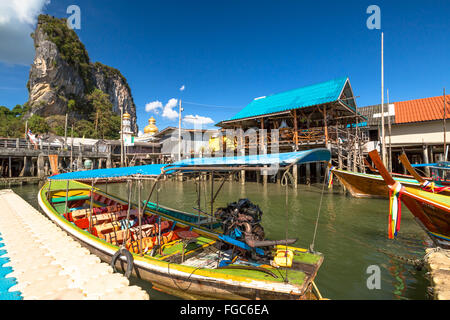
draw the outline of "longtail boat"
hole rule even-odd
[[[420,184],[422,189],[429,192],[450,195],[450,187],[447,178],[447,174],[446,174],[449,169],[447,165],[440,164],[431,166],[432,174],[432,181],[423,178],[414,168],[409,161],[405,153],[402,153],[399,157],[400,161],[406,169]]]
[[[212,173],[212,187],[215,175],[223,177],[222,182],[214,195],[211,191],[211,208],[227,174],[232,174],[241,170],[260,170],[275,165],[287,170],[296,163],[328,162],[332,154],[326,148],[288,153],[239,157],[190,159],[169,165],[151,165],[135,167],[93,170],[53,175],[40,190],[38,196],[39,204],[46,215],[76,240],[114,268],[133,276],[151,282],[154,288],[182,298],[195,299],[322,299],[314,280],[324,258],[321,252],[292,246],[297,239],[268,240],[264,238],[259,209],[244,199],[229,205],[233,210],[221,207],[214,213],[207,213],[198,208],[196,213],[182,212],[149,200],[158,192],[162,177],[180,172],[192,174]],[[119,198],[95,187],[95,179],[123,179],[128,178],[128,200]],[[131,202],[132,183],[136,183],[140,191],[142,179],[150,179],[153,184],[146,200],[141,199],[141,191],[137,193],[138,203]],[[91,185],[80,183],[77,179],[92,179]],[[232,226],[226,222],[234,218]]]
[[[377,150],[372,150],[369,155],[382,176],[389,189],[390,199],[390,207],[388,233],[389,238],[394,238],[397,234],[400,228],[401,208],[403,202],[415,217],[418,223],[427,233],[436,245],[445,248],[450,248],[450,197],[446,195],[437,194],[422,190],[406,187],[400,182],[393,179],[383,164]]]
[[[383,179],[379,174],[375,174],[361,173],[338,169],[334,167],[331,167],[332,174],[335,175],[350,193],[353,197],[360,198],[389,198],[389,189]],[[395,176],[394,179],[411,188],[420,189],[421,185],[418,181],[413,178],[399,176]]]

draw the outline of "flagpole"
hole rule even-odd
[[[447,150],[446,133],[446,100],[445,87],[443,90],[443,95],[444,107],[443,114],[444,112],[443,120],[444,142],[444,148],[443,152],[444,156],[444,161],[447,161],[447,155],[446,148]]]
[[[124,152],[123,133],[123,107],[120,108],[121,114],[121,131],[120,135],[121,143],[121,167],[123,167],[124,161]]]
[[[383,163],[386,167],[386,155],[385,136],[385,129],[384,108],[384,43],[383,45],[384,39],[384,35],[382,31],[381,36],[381,108],[382,130],[382,157]]]
[[[178,148],[178,161],[182,160],[181,159],[181,114],[182,110],[181,103],[182,103],[180,98],[179,103],[179,124],[178,141],[179,141]]]

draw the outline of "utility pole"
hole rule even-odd
[[[73,169],[73,125],[72,123],[71,130],[71,142],[70,159],[70,166],[71,170],[70,170],[72,173]]]
[[[443,152],[444,156],[444,161],[447,161],[447,155],[446,148],[447,150],[446,135],[446,99],[445,89],[444,87],[443,92],[444,109],[443,112],[444,112],[443,121],[444,139],[444,148]]]
[[[385,167],[387,163],[386,160],[386,155],[385,136],[385,129],[384,108],[384,49],[383,45],[384,39],[384,35],[382,31],[381,36],[381,109],[382,131],[382,160]]]
[[[179,124],[178,141],[178,161],[182,160],[181,159],[181,117],[182,109],[183,111],[181,104],[182,106],[181,98],[179,101]]]
[[[124,151],[123,132],[123,107],[120,107],[121,115],[120,120],[121,118],[121,167],[123,167],[124,161]]]
[[[65,134],[64,145],[64,149],[68,148],[67,147],[67,127],[68,117],[68,113],[66,113],[65,120]]]
[[[387,97],[388,115],[388,130],[389,140],[389,144],[388,149],[389,147],[389,158],[388,156],[389,164],[389,171],[392,172],[392,157],[391,138],[391,117],[389,112],[390,108],[389,91],[387,88]]]

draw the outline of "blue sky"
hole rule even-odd
[[[66,8],[73,3],[81,8],[81,30],[76,30],[93,62],[98,61],[119,69],[128,81],[137,107],[138,125],[142,131],[150,116],[154,116],[160,129],[169,125],[178,126],[178,119],[172,120],[162,116],[162,109],[158,114],[144,111],[148,103],[159,101],[163,107],[172,99],[183,99],[184,114],[212,118],[214,123],[230,118],[254,98],[344,76],[349,76],[359,107],[381,103],[380,74],[380,32],[384,31],[385,88],[389,89],[391,101],[397,101],[441,95],[444,86],[450,93],[450,35],[450,1],[292,1],[215,0],[203,1],[119,1],[107,0],[85,1],[51,1],[40,9],[44,12],[59,17],[67,17]],[[26,102],[29,95],[25,87],[33,57],[18,64],[6,61],[0,62],[0,104],[9,107]],[[381,10],[381,31],[366,28],[367,6],[377,4]],[[2,35],[2,14],[0,10],[0,39]],[[6,47],[3,43],[0,48],[0,60]],[[47,0],[28,0],[41,3]],[[184,84],[185,91],[178,90]]]

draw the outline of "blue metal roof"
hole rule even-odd
[[[268,96],[255,99],[233,117],[229,120],[234,120],[275,113],[322,104],[337,101],[348,79],[347,77],[337,79],[324,82]]]

